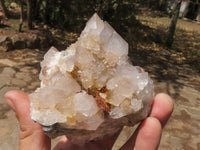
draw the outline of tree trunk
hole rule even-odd
[[[166,42],[166,46],[171,47],[171,46],[173,43],[174,39],[174,35],[176,27],[177,21],[178,21],[179,13],[181,2],[182,1],[178,1],[175,7],[174,12],[172,16],[171,23],[170,23],[168,36]]]
[[[99,15],[102,19],[104,15],[103,14],[103,5],[105,5],[105,1],[101,0],[100,0],[97,6],[96,11],[98,15]]]
[[[166,6],[166,2],[167,4],[166,0],[159,0],[159,2],[158,6],[160,10],[164,10]]]
[[[197,16],[195,20],[199,22],[200,22],[200,4],[199,2],[197,12]]]
[[[5,5],[5,1],[4,0],[0,0],[0,3],[3,10],[3,12],[6,18],[9,18],[9,15],[8,10]]]
[[[182,1],[181,3],[179,15],[180,18],[184,18],[188,12],[189,2],[190,1]]]
[[[35,0],[34,2],[33,0],[32,9],[32,13],[33,11],[32,16],[33,20],[35,20],[39,19],[40,15],[40,9],[42,1],[43,0]]]
[[[22,32],[22,28],[24,20],[24,16],[23,5],[22,1],[20,0],[19,4],[20,2],[20,21],[19,28],[19,32]]]
[[[159,0],[159,7],[162,7],[165,1],[163,0]]]
[[[45,0],[46,5],[45,8],[44,21],[46,24],[49,23],[49,10],[48,12],[49,8],[49,1],[47,0]]]
[[[27,0],[27,14],[28,28],[31,29],[32,29],[32,0]]]

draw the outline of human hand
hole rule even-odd
[[[158,94],[155,98],[153,103],[151,112],[149,116],[144,120],[131,137],[121,149],[122,150],[131,150],[135,149],[140,150],[153,150],[157,149],[159,145],[162,132],[162,129],[166,123],[170,116],[173,110],[173,101],[168,95],[164,94]],[[15,112],[20,125],[20,139],[19,150],[51,150],[51,139],[43,133],[42,126],[30,119],[30,102],[27,94],[19,91],[10,91],[5,94],[5,98],[7,103]],[[103,139],[98,141],[88,143],[83,147],[78,146],[73,144],[68,140],[66,136],[62,136],[62,137],[53,150],[79,150],[77,149],[86,150],[102,150],[111,149],[119,133],[116,133],[115,135]]]

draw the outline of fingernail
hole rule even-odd
[[[10,99],[6,99],[7,104],[9,105],[14,112],[16,112],[15,106],[14,105]]]

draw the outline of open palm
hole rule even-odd
[[[173,110],[173,102],[171,98],[167,95],[161,93],[156,96],[153,103],[151,112],[149,116],[144,120],[131,137],[127,142],[120,150],[131,150],[135,149],[140,150],[155,150],[159,145],[162,132],[162,129],[166,123],[170,116]],[[27,94],[20,91],[10,91],[5,94],[5,98],[10,107],[15,111],[18,120],[20,125],[20,145],[19,150],[51,150],[51,139],[43,133],[42,126],[35,122],[31,120],[30,115],[30,102]],[[81,147],[73,144],[68,140],[66,136],[62,137],[53,150],[110,150],[112,147],[116,139],[120,132],[119,132],[114,135],[110,137],[107,137],[101,140],[93,142],[87,143],[85,146]]]

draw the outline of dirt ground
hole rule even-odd
[[[176,34],[174,44],[171,48],[166,48],[163,44],[165,39],[167,27],[170,21],[168,18],[164,17],[159,18],[142,15],[136,17],[141,21],[143,25],[148,25],[153,30],[161,34],[161,43],[151,42],[138,42],[134,49],[130,55],[134,65],[138,65],[142,67],[147,71],[154,81],[155,89],[156,93],[163,92],[167,93],[173,97],[175,107],[171,118],[163,130],[162,140],[159,149],[162,150],[195,150],[200,149],[200,79],[200,74],[199,70],[200,66],[200,25],[186,20],[179,20]],[[19,129],[17,121],[14,114],[5,102],[3,98],[4,92],[14,89],[30,92],[34,91],[39,85],[38,75],[40,70],[40,66],[39,64],[45,52],[37,49],[32,50],[28,49],[21,50],[17,50],[6,52],[0,51],[0,150],[11,150],[18,149],[18,131]],[[134,129],[126,127],[121,134],[113,149],[118,149],[128,138]],[[72,42],[77,35],[70,35],[73,33],[66,33],[70,38],[67,43]]]

